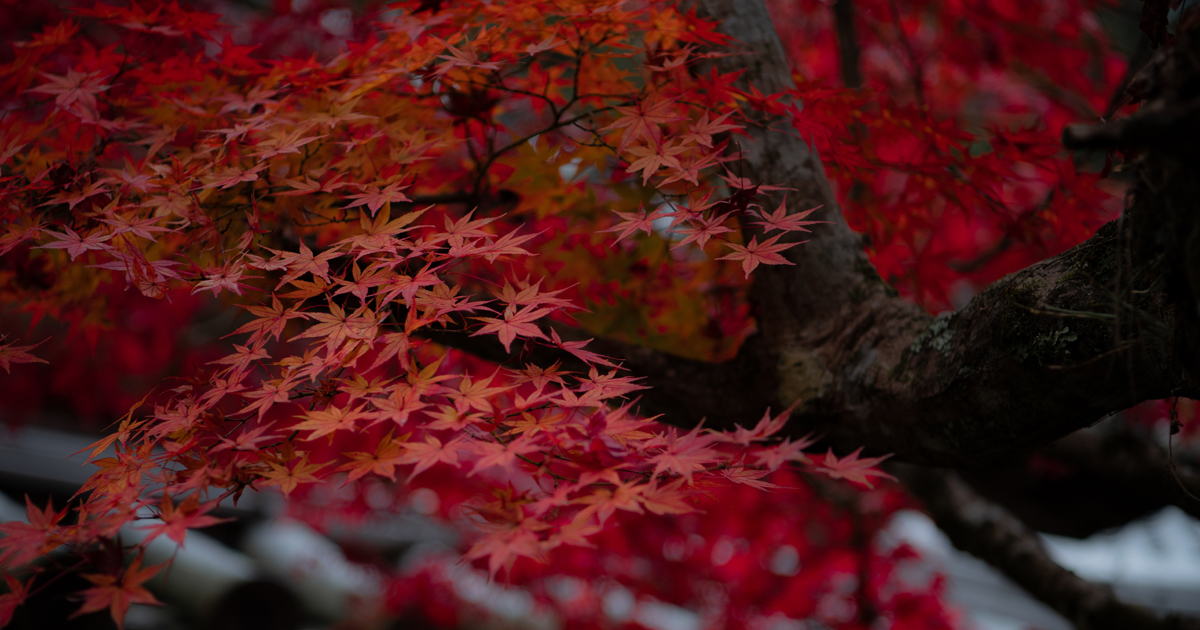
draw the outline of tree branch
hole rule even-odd
[[[747,349],[734,360],[723,363],[704,362],[612,339],[594,339],[586,349],[618,360],[625,369],[644,379],[642,383],[651,389],[640,391],[639,410],[644,415],[663,415],[666,421],[678,426],[693,427],[706,418],[717,418],[727,424],[737,423],[749,425],[761,416],[774,391],[774,370],[757,360],[757,354]],[[524,351],[506,353],[500,343],[492,336],[471,337],[465,331],[426,329],[419,333],[422,337],[439,344],[467,352],[498,364],[519,367],[526,362],[546,367],[559,362],[565,370],[587,373],[589,367],[566,351],[539,343],[529,343]],[[553,327],[564,341],[577,341],[589,338],[585,331],[556,323]],[[745,395],[730,395],[734,390]]]
[[[938,526],[957,548],[972,554],[998,569],[1037,599],[1047,604],[1082,630],[1125,630],[1131,628],[1150,630],[1200,629],[1200,620],[1173,615],[1161,619],[1144,608],[1119,601],[1109,587],[1088,582],[1060,566],[1050,558],[1037,535],[1002,508],[981,498],[952,472],[906,467],[896,471],[911,492],[923,502]]]
[[[1122,486],[1152,499],[1177,506],[1195,518],[1200,518],[1200,501],[1193,497],[1200,497],[1200,476],[1190,467],[1179,466],[1172,470],[1168,453],[1143,435],[1136,435],[1128,430],[1106,435],[1095,435],[1088,432],[1077,432],[1042,449],[1045,454],[1112,484]]]
[[[803,403],[792,416],[794,433],[821,432],[849,449],[862,444],[877,452],[893,452],[907,461],[947,465],[976,465],[1021,454],[1143,400],[1200,393],[1192,363],[1200,362],[1200,311],[1189,296],[1200,296],[1200,272],[1168,273],[1200,268],[1200,226],[1195,220],[1196,186],[1178,158],[1154,174],[1153,193],[1143,189],[1125,219],[1110,224],[1084,244],[997,282],[958,313],[938,321],[890,291],[867,261],[858,238],[848,229],[835,204],[819,160],[800,138],[771,128],[784,120],[752,128],[742,150],[749,170],[768,182],[793,188],[787,203],[798,210],[825,203],[820,219],[828,220],[806,245],[788,250],[791,266],[756,271],[753,292],[761,340],[746,351],[776,367],[778,390],[757,406]],[[723,71],[745,69],[742,79],[768,94],[793,87],[782,49],[762,2],[700,0],[697,6],[753,54],[723,57]],[[1163,64],[1165,71],[1197,76],[1187,60]],[[1168,211],[1179,218],[1167,234],[1159,224]],[[1186,88],[1160,90],[1161,94],[1193,94]],[[1174,238],[1169,248],[1148,246]],[[1173,147],[1196,146],[1181,138]]]
[[[1076,248],[998,281],[960,312],[937,320],[887,287],[867,260],[859,237],[850,231],[839,211],[818,156],[779,119],[751,126],[741,149],[747,170],[766,183],[788,186],[788,206],[800,210],[824,204],[811,218],[830,222],[815,227],[811,242],[786,252],[793,265],[756,270],[752,293],[758,329],[730,363],[710,365],[612,341],[597,341],[595,350],[618,358],[659,391],[646,395],[644,409],[675,425],[693,426],[704,416],[713,428],[751,421],[768,406],[779,408],[800,401],[788,430],[797,435],[816,431],[847,450],[859,447],[918,463],[968,467],[1019,456],[1140,401],[1178,395],[1200,398],[1200,259],[1200,221],[1196,221],[1200,184],[1188,165],[1195,165],[1196,125],[1182,126],[1180,136],[1162,151],[1148,150],[1138,171],[1142,179],[1131,210]],[[746,70],[741,79],[770,94],[793,87],[781,44],[761,1],[699,0],[696,5],[753,54],[721,57],[722,71]],[[1161,64],[1162,75],[1147,107],[1170,109],[1191,98],[1200,73],[1197,37],[1183,32],[1173,57]],[[479,345],[461,336],[444,342],[467,350]],[[477,349],[485,357],[497,349]],[[767,204],[783,201],[779,192]]]
[[[860,50],[854,20],[855,13],[853,0],[836,0],[833,5],[839,50],[840,72],[843,84],[847,88],[856,89],[862,87],[863,82],[860,64]]]

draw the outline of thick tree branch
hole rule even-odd
[[[1181,127],[1182,135],[1160,152],[1148,152],[1139,171],[1143,180],[1131,210],[1082,245],[999,281],[957,313],[937,320],[901,298],[881,281],[841,215],[818,158],[783,120],[760,120],[741,145],[744,170],[760,181],[789,187],[788,206],[797,210],[824,205],[812,218],[830,222],[816,227],[809,243],[787,251],[791,265],[756,270],[752,296],[759,330],[731,362],[716,367],[616,342],[596,341],[596,350],[617,358],[659,391],[646,395],[644,411],[666,414],[664,421],[690,427],[706,416],[710,427],[726,428],[752,420],[768,406],[778,407],[801,401],[789,429],[795,433],[819,432],[849,450],[859,446],[917,463],[969,466],[1018,456],[1137,402],[1177,395],[1200,397],[1200,252],[1200,224],[1195,213],[1200,184],[1188,168],[1195,125]],[[722,71],[745,70],[741,78],[769,94],[793,87],[782,48],[761,0],[697,0],[699,11],[722,21],[721,31],[740,41],[749,54],[721,58]],[[1148,107],[1172,108],[1196,94],[1196,37],[1183,35],[1177,48],[1187,50],[1164,61]],[[479,341],[461,338],[445,342],[468,350]],[[781,203],[784,194],[777,192],[767,204]]]
[[[1037,535],[1002,508],[981,498],[952,472],[907,467],[897,471],[908,488],[922,501],[937,524],[956,547],[978,557],[1002,572],[1037,599],[1047,604],[1082,630],[1123,630],[1134,628],[1149,630],[1178,630],[1200,628],[1200,620],[1174,615],[1162,618],[1143,608],[1119,601],[1109,587],[1090,583],[1061,567],[1050,558]]]
[[[1122,269],[1129,241],[1115,221],[1082,245],[997,282],[959,313],[933,321],[899,311],[890,300],[865,304],[859,323],[841,326],[820,346],[819,355],[830,372],[828,384],[810,406],[809,421],[849,441],[880,450],[893,450],[909,461],[969,466],[1016,455],[1088,425],[1107,414],[1146,400],[1180,394],[1195,397],[1200,391],[1186,375],[1176,350],[1178,318],[1165,286],[1153,274],[1153,262]],[[1115,291],[1123,275],[1126,289]]]
[[[818,156],[796,133],[787,119],[765,119],[746,129],[749,137],[739,140],[745,173],[753,173],[756,183],[786,186],[792,190],[774,193],[764,204],[772,208],[782,202],[786,193],[789,209],[802,210],[822,206],[808,218],[829,223],[815,226],[808,244],[788,250],[788,259],[796,265],[772,267],[755,271],[754,289],[757,323],[769,346],[808,346],[821,332],[813,324],[842,316],[851,293],[863,298],[888,291],[867,259],[860,238],[848,228]],[[711,18],[721,21],[720,31],[735,38],[749,54],[728,56],[717,61],[722,72],[744,70],[741,81],[766,93],[783,93],[795,87],[781,43],[762,1],[698,0],[697,9]]]
[[[759,405],[803,402],[792,420],[797,434],[815,430],[848,447],[864,444],[878,452],[892,452],[909,461],[950,465],[973,465],[1021,454],[1142,400],[1200,393],[1191,365],[1200,309],[1189,307],[1196,315],[1180,314],[1181,299],[1200,294],[1200,273],[1195,273],[1200,229],[1195,229],[1195,194],[1181,168],[1170,162],[1156,172],[1153,193],[1143,190],[1125,219],[1111,224],[1086,243],[996,283],[956,315],[937,320],[891,293],[867,262],[860,243],[838,213],[819,161],[804,142],[781,129],[786,121],[764,121],[742,145],[747,170],[767,182],[790,187],[788,206],[801,209],[824,203],[822,219],[831,221],[805,245],[788,251],[794,266],[756,271],[754,297],[762,342],[746,350],[776,367],[778,391]],[[792,87],[785,57],[762,2],[700,0],[697,5],[753,54],[724,57],[722,70],[745,69],[743,79],[767,93]],[[1156,225],[1168,211],[1181,222],[1165,235]],[[1164,71],[1196,76],[1183,62],[1164,63]],[[1164,251],[1143,243],[1175,239]],[[1162,93],[1191,94],[1185,88]]]
[[[1169,504],[1173,504],[1196,518],[1200,517],[1200,492],[1200,476],[1189,466],[1171,466],[1167,451],[1149,440],[1148,436],[1138,435],[1128,431],[1096,436],[1089,432],[1077,432],[1041,450],[1047,455],[1113,485],[1122,486],[1139,494]]]
[[[704,362],[612,339],[594,339],[586,349],[616,359],[632,374],[643,378],[642,383],[650,388],[640,392],[639,411],[645,415],[663,415],[668,422],[683,426],[694,426],[707,417],[717,418],[726,423],[751,424],[761,416],[775,389],[773,368],[757,361],[757,353],[748,349],[732,361],[721,363]],[[508,353],[494,336],[473,337],[464,331],[427,329],[420,333],[422,337],[439,344],[464,351],[496,363],[516,368],[528,362],[545,367],[559,362],[564,369],[587,374],[588,366],[564,350],[534,342],[527,344],[524,349]],[[590,338],[584,331],[559,324],[552,325],[564,341],[576,341]],[[730,395],[735,390],[743,395]]]

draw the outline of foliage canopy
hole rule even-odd
[[[638,412],[639,378],[588,343],[593,336],[704,361],[729,359],[756,326],[749,285],[765,267],[783,265],[822,222],[786,199],[785,182],[761,181],[743,166],[741,140],[749,127],[800,136],[819,152],[851,226],[865,235],[875,268],[899,291],[935,313],[960,304],[994,279],[1079,243],[1120,209],[1119,189],[1060,149],[1064,124],[1107,113],[1107,96],[1126,69],[1098,21],[1106,7],[1090,2],[856,3],[857,63],[839,55],[834,12],[819,1],[771,2],[794,72],[795,88],[766,94],[726,67],[755,57],[695,11],[668,3],[577,0],[425,1],[374,5],[363,14],[330,2],[293,2],[250,16],[233,3],[13,7],[0,83],[0,297],[7,336],[0,344],[8,413],[52,410],[119,422],[93,450],[97,469],[68,512],[30,504],[28,523],[0,524],[0,562],[17,568],[62,545],[90,554],[140,515],[153,515],[147,534],[184,542],[187,529],[211,525],[219,503],[274,486],[309,518],[335,504],[346,515],[400,509],[410,487],[431,487],[442,495],[441,516],[478,528],[463,558],[542,594],[552,575],[602,576],[571,606],[547,596],[569,619],[604,626],[600,595],[617,581],[644,597],[689,605],[720,584],[722,603],[703,613],[723,627],[751,627],[777,614],[851,628],[884,614],[898,627],[948,627],[953,617],[938,604],[939,585],[899,587],[893,572],[908,551],[879,552],[862,541],[905,501],[876,467],[883,458],[810,450],[818,436],[786,435],[790,409],[763,409],[729,430],[708,430],[694,417],[665,426]],[[80,613],[108,609],[119,622],[130,602],[151,601],[140,560],[91,574]],[[0,624],[43,578],[17,573],[0,602]],[[447,600],[395,597],[442,620],[455,606]],[[395,499],[368,509],[365,495],[385,487]],[[317,484],[345,485],[335,497]]]

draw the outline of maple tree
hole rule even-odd
[[[121,563],[117,532],[129,523],[186,545],[186,530],[215,524],[220,504],[275,487],[301,514],[318,484],[346,484],[357,497],[323,513],[362,514],[365,489],[384,485],[400,504],[412,486],[437,490],[442,516],[475,532],[462,557],[499,579],[528,588],[574,623],[604,627],[602,593],[619,583],[640,597],[703,606],[713,626],[754,627],[780,615],[844,627],[953,627],[936,581],[921,588],[898,580],[908,549],[880,551],[864,541],[909,500],[879,467],[885,459],[958,467],[1015,457],[1138,402],[1196,395],[1194,254],[1185,116],[1197,71],[1182,60],[1196,45],[1183,26],[1166,31],[1165,2],[1147,2],[1148,32],[1161,50],[1138,84],[1114,48],[1098,17],[1113,9],[1104,1],[942,3],[871,0],[741,2],[653,3],[531,0],[371,3],[360,16],[334,2],[290,3],[234,21],[232,7],[216,2],[9,6],[0,125],[0,285],[6,334],[0,345],[7,413],[58,409],[117,422],[91,452],[96,471],[66,510],[29,503],[29,522],[0,524],[0,556],[9,592],[0,596],[0,624],[49,578],[29,563],[64,544],[90,563],[78,614],[108,609],[120,625],[129,604],[155,601],[142,585],[160,568]],[[1139,617],[1084,586],[1024,582],[1086,628]],[[449,624],[460,601],[425,594],[441,579],[398,575],[392,604]],[[919,496],[962,494],[955,477],[912,471],[904,479]],[[586,591],[568,603],[547,594],[551,576],[581,577]],[[1020,540],[978,551],[1003,568]],[[1104,123],[1067,132],[1075,156],[1059,140],[1068,122]],[[955,504],[929,502],[936,516],[953,521]],[[201,342],[183,340],[181,331],[217,329]],[[1140,176],[1129,189],[1112,171]]]

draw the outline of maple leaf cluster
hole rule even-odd
[[[838,28],[826,4],[812,0],[767,2],[798,77],[794,97],[804,104],[802,111],[777,96],[765,98],[777,112],[790,115],[802,136],[813,141],[843,199],[843,211],[852,228],[869,236],[868,254],[883,278],[934,313],[959,306],[996,279],[1075,246],[1121,212],[1124,182],[1104,176],[1119,166],[1120,156],[1074,156],[1062,150],[1060,139],[1067,122],[1111,119],[1110,95],[1126,70],[1126,59],[1110,42],[1101,18],[1116,7],[1108,0],[958,3],[916,1],[864,0],[854,2],[853,30],[860,49],[859,86],[843,87],[845,73],[838,58]]]
[[[1060,139],[1066,124],[1082,120],[1104,122],[1121,113],[1112,91],[1132,69],[1102,25],[1118,6],[1108,0],[1011,2],[951,4],[916,1],[863,0],[854,2],[853,30],[860,49],[860,87],[846,87],[834,16],[825,3],[811,0],[769,0],[768,5],[794,67],[798,86],[792,96],[804,104],[801,111],[779,99],[764,106],[789,116],[802,136],[812,140],[841,196],[843,213],[851,227],[869,237],[867,252],[881,277],[933,313],[958,308],[997,279],[1078,245],[1121,212],[1127,181],[1121,178],[1123,154],[1072,155],[1062,150]],[[1132,409],[1128,420],[1167,429],[1180,420],[1185,440],[1195,435],[1200,408],[1173,400],[1145,402]]]
[[[783,206],[769,213],[756,200],[773,186],[733,174],[729,138],[746,124],[733,77],[698,70],[730,43],[705,22],[668,4],[516,1],[458,3],[427,14],[402,3],[331,54],[259,57],[234,44],[216,16],[177,5],[79,8],[13,48],[0,76],[13,100],[1,125],[0,294],[7,308],[90,332],[91,341],[125,315],[126,297],[193,304],[205,295],[242,313],[232,342],[194,371],[134,405],[91,453],[96,471],[83,488],[70,526],[61,524],[66,513],[29,506],[29,523],[0,524],[0,562],[18,567],[62,544],[82,550],[108,544],[122,526],[151,514],[143,545],[161,534],[183,544],[186,530],[213,524],[215,507],[249,489],[277,488],[287,497],[311,484],[406,479],[452,470],[481,481],[486,491],[472,510],[481,534],[463,557],[485,563],[491,575],[567,547],[587,546],[622,513],[667,516],[694,512],[703,488],[730,486],[770,489],[770,473],[789,466],[870,486],[880,459],[805,455],[812,439],[779,439],[789,413],[767,414],[751,429],[678,431],[638,415],[635,393],[644,388],[613,359],[590,351],[582,339],[563,339],[555,325],[575,323],[616,336],[646,336],[644,324],[582,307],[625,300],[643,304],[656,327],[679,337],[697,328],[693,320],[717,322],[713,355],[734,347],[748,315],[705,296],[739,291],[758,265],[791,264],[783,254],[810,222]],[[155,570],[137,563],[92,574],[80,613],[108,609],[119,623],[130,603],[152,600],[141,586]],[[508,357],[500,367],[472,362],[428,340],[435,334],[493,342]],[[38,362],[40,343],[4,339],[0,366]],[[614,281],[651,250],[657,261],[654,279]],[[535,346],[553,349],[583,368],[526,361]],[[39,577],[11,581],[4,610],[11,612]]]

